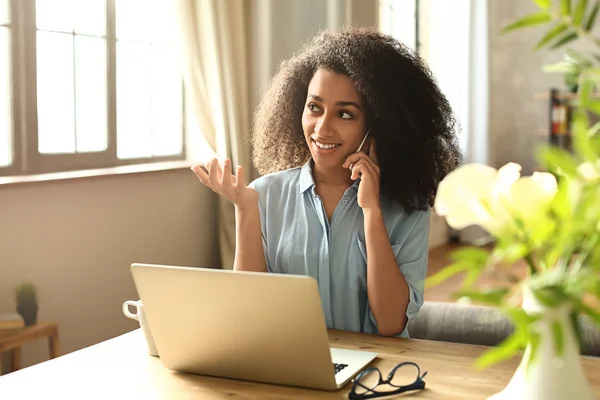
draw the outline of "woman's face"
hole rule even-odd
[[[320,68],[316,71],[309,85],[302,120],[303,131],[313,159],[317,166],[327,169],[341,166],[348,155],[356,151],[366,133],[364,104],[361,97],[350,78],[346,75]],[[363,149],[368,149],[368,143],[364,143]]]

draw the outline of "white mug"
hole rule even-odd
[[[138,321],[145,337],[147,343],[149,354],[153,356],[158,356],[158,352],[153,338],[149,327],[147,323],[146,316],[144,312],[143,304],[141,300],[136,301],[128,300],[123,303],[122,309],[125,316]],[[131,313],[129,307],[133,305],[136,309],[136,313]]]

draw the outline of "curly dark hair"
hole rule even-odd
[[[456,134],[456,123],[449,103],[438,87],[429,69],[416,54],[392,37],[366,28],[345,28],[338,30],[324,30],[306,42],[292,58],[282,63],[266,90],[263,98],[255,113],[250,137],[253,150],[253,162],[258,172],[262,174],[298,167],[307,162],[311,155],[305,140],[301,120],[309,83],[317,69],[322,68],[349,76],[366,104],[366,122],[375,141],[377,155],[381,171],[381,194],[401,206],[408,212],[431,206],[440,181],[462,161]]]

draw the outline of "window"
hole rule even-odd
[[[19,173],[39,173],[184,159],[183,87],[175,44],[176,22],[174,1],[167,0],[0,0],[0,28],[7,32],[0,31],[0,51],[8,52],[9,20],[1,18],[10,5],[16,8],[12,14],[19,16],[23,25],[17,42],[23,50],[19,60],[25,66],[12,81],[18,83],[15,97],[24,108],[22,121],[13,121],[12,126],[22,126],[22,132],[14,132],[0,121],[0,165],[11,164],[10,153],[22,154]],[[0,113],[11,113],[6,94],[11,92],[6,83],[10,75],[0,60]],[[11,137],[17,138],[12,146]],[[20,142],[24,148],[17,148]]]
[[[487,135],[487,93],[488,89],[487,62],[487,9],[486,2],[475,0],[380,0],[380,29],[410,46],[414,39],[415,48],[428,65],[434,76],[439,87],[449,101],[460,127],[459,144],[467,159],[487,162],[487,141],[481,139]]]
[[[12,116],[11,95],[12,91],[10,81],[11,83],[11,29],[8,0],[0,0],[0,167],[6,167],[12,164]]]
[[[419,0],[379,0],[379,29],[384,33],[392,36],[414,51],[419,53],[419,37],[418,33],[419,25],[418,23],[419,19]]]

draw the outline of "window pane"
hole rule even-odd
[[[81,0],[36,0],[36,20],[38,29],[66,32],[72,32],[74,28],[75,2],[81,2]]]
[[[75,19],[74,24],[75,32],[89,35],[100,36],[104,36],[106,31],[106,0],[80,0],[75,2]]]
[[[10,38],[9,29],[4,27],[0,27],[0,166],[6,166],[12,164],[12,130],[11,95],[10,62]]]
[[[167,43],[172,44],[176,43],[178,39],[176,7],[176,1],[168,0],[153,0],[152,17],[150,22],[152,27],[151,33],[152,35],[151,40],[155,43]]]
[[[154,156],[180,154],[182,150],[182,93],[181,88],[182,84],[179,67],[177,63],[177,54],[175,49],[164,46],[153,46],[152,81],[152,101],[153,133],[154,141],[153,152]]]
[[[5,25],[9,23],[10,21],[10,13],[8,4],[8,0],[0,0],[0,25]]]
[[[38,149],[40,153],[73,153],[75,149],[74,118],[74,92],[73,49],[73,35],[67,34],[44,32],[37,32],[37,75],[38,117]]]
[[[177,33],[176,2],[172,0],[116,0],[116,34],[118,40],[150,42],[175,43]]]
[[[417,8],[416,0],[380,0],[379,13],[380,28],[383,33],[391,35],[405,45],[414,50],[416,49],[416,6]]]
[[[75,43],[76,115],[76,146],[77,152],[103,151],[107,149],[107,114],[106,110],[107,94],[106,69],[106,39],[83,36],[75,36]]]
[[[152,4],[157,0],[116,0],[116,35],[118,40],[143,41],[149,41],[152,35]]]
[[[152,114],[151,101],[152,96],[151,89],[152,85],[151,76],[151,49],[150,45],[121,42],[117,42],[117,156],[122,159],[129,158],[148,157],[152,156]]]

